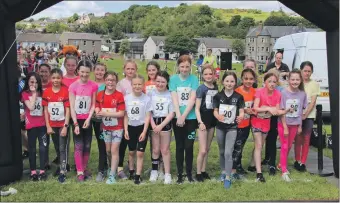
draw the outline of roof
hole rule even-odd
[[[136,33],[127,33],[124,35],[128,38],[142,38],[142,34]]]
[[[256,27],[251,27],[248,32],[246,37],[268,36],[270,36],[273,38],[278,38],[287,35],[302,32],[308,32],[317,31],[318,29],[307,28],[298,26],[263,26],[262,30],[260,25]]]
[[[64,38],[68,39],[68,40],[70,39],[81,40],[79,39],[84,40],[88,40],[101,41],[101,39],[100,35],[98,35],[94,33],[83,33],[67,32],[63,32],[61,36]]]
[[[229,40],[217,38],[193,38],[199,41],[199,44],[204,43],[207,48],[226,48],[231,47],[232,41],[233,40]]]
[[[128,39],[116,40],[112,41],[115,43],[120,43],[125,40],[128,40],[130,42],[145,42],[145,39],[141,38],[137,38],[139,39]]]
[[[21,33],[18,37],[17,41],[22,42],[46,42],[44,43],[53,42],[59,42],[60,34],[51,34],[33,33]]]
[[[162,40],[165,44],[165,41],[166,37],[164,36],[150,36],[150,38],[154,41],[156,45],[160,45],[159,44]]]

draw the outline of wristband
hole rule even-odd
[[[65,123],[64,126],[64,127],[68,128],[69,126],[70,125]]]
[[[78,123],[74,123],[75,128],[77,126],[79,126]]]

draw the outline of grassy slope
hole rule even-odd
[[[235,9],[231,12],[230,10],[220,9],[216,9],[215,12],[217,12],[220,16],[221,14],[221,19],[222,19],[228,22],[231,20],[232,16],[236,15],[240,15],[242,18],[245,17],[250,17],[254,18],[255,21],[260,21],[264,22],[270,15],[270,12],[266,12],[262,11],[261,14],[249,13],[245,11],[242,11]]]

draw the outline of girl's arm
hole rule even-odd
[[[190,97],[187,105],[185,111],[184,111],[182,116],[185,118],[186,118],[194,106],[195,105],[196,97],[196,91],[191,91]]]
[[[65,110],[66,108],[65,122],[65,124],[69,125],[70,115],[70,107],[66,107]]]
[[[159,125],[162,130],[170,121],[171,123],[171,121],[174,117],[175,116],[173,112],[171,114],[170,112],[167,116],[160,125]],[[152,118],[151,117],[151,122],[154,122]]]
[[[309,103],[305,112],[304,115],[307,117],[315,107],[317,98],[317,95],[311,97],[311,102]]]
[[[124,131],[127,132],[128,132],[128,117],[127,112],[125,112],[124,119]]]
[[[269,111],[269,108],[271,107],[259,107],[260,99],[259,98],[255,98],[254,103],[254,110],[257,112],[265,112]]]
[[[92,99],[91,106],[89,114],[89,117],[86,119],[90,120],[92,117],[94,113],[96,100],[96,93],[95,91],[92,95]]]
[[[69,92],[70,109],[70,114],[72,119],[74,123],[77,123],[77,121],[75,109],[75,95],[71,92]]]
[[[156,125],[153,119],[153,115],[151,111],[150,122],[152,128],[153,130],[156,126]],[[164,122],[164,121],[163,120],[163,122]]]
[[[200,98],[196,98],[195,108],[195,112],[197,119],[198,123],[203,123],[202,119],[201,118],[200,110],[201,102],[202,99]]]
[[[181,115],[179,107],[178,96],[177,97],[177,92],[173,91],[172,93],[171,91],[171,95],[173,103],[173,104],[175,111],[176,116],[178,119]]]
[[[49,123],[49,116],[48,107],[46,106],[44,106],[44,116],[47,129],[48,128],[50,128],[51,127]]]
[[[150,112],[146,112],[146,116],[144,122],[145,120],[144,127],[142,134],[146,134],[147,133],[150,122],[151,114]]]
[[[103,112],[103,116],[105,117],[109,117],[118,118],[124,117],[125,113],[125,111],[123,110],[116,112]]]
[[[28,99],[30,100],[25,100],[24,102],[27,107],[30,111],[33,111],[35,108],[35,103],[37,98],[37,94],[36,92],[32,94],[31,98]]]

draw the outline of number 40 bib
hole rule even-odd
[[[236,106],[234,105],[220,104],[219,109],[219,115],[223,115],[225,117],[223,123],[229,124],[233,124],[235,122],[236,114]]]

